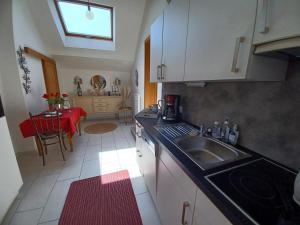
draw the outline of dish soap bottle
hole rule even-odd
[[[215,120],[214,125],[212,129],[212,137],[217,138],[215,139],[220,139],[221,137],[221,129],[220,125],[218,121],[216,121]]]
[[[221,133],[221,137],[222,141],[227,142],[228,142],[230,130],[229,123],[229,119],[225,119],[225,120],[222,127]]]
[[[234,124],[232,129],[230,130],[228,140],[230,144],[235,145],[236,145],[239,137],[238,125],[236,124]]]

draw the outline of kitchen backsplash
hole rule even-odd
[[[229,118],[231,122],[238,123],[241,133],[239,144],[250,149],[269,157],[295,169],[300,170],[300,63],[294,63],[289,66],[286,82],[231,82],[209,83],[205,88],[195,87],[188,87],[182,83],[169,83],[163,85],[163,94],[178,94],[182,96],[181,105],[183,108],[183,119],[194,124],[198,125],[202,123],[207,126],[212,125],[215,120],[223,122],[225,118]]]

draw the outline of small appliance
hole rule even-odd
[[[162,111],[162,119],[165,121],[177,121],[179,118],[179,112],[180,100],[180,96],[178,95],[165,95],[163,102]]]

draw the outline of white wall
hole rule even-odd
[[[124,85],[130,86],[130,74],[129,72],[107,71],[98,70],[78,69],[73,69],[64,67],[60,65],[58,65],[58,74],[61,92],[67,92],[71,94],[75,94],[76,92],[76,87],[73,83],[74,76],[78,76],[82,78],[83,80],[82,88],[84,92],[92,88],[90,84],[90,80],[93,75],[100,75],[104,77],[106,79],[107,85],[105,89],[107,91],[111,91],[111,85],[115,78],[119,78],[121,80],[121,84]]]
[[[27,1],[13,0],[13,27],[15,47],[17,50],[19,46],[23,47],[25,46],[30,47],[37,51],[47,55],[46,49],[37,30],[28,7]],[[45,92],[45,87],[43,75],[42,65],[40,60],[25,54],[27,60],[28,66],[31,72],[30,77],[32,82],[31,86],[32,92],[28,94],[24,93],[26,92],[22,88],[25,100],[28,111],[34,113],[38,113],[42,111],[47,109],[47,105],[45,101],[41,97]],[[20,79],[23,73],[19,66]]]
[[[9,132],[7,125],[6,118],[2,117],[0,120],[1,145],[0,150],[0,178],[1,182],[0,189],[0,224],[10,206],[16,197],[23,183],[15,155]]]
[[[0,178],[1,182],[0,189],[0,223],[14,199],[15,199],[22,184],[22,180],[18,165],[16,159],[11,139],[7,125],[6,117],[2,117],[0,120],[1,148],[0,146]],[[2,90],[3,90],[0,76],[0,95],[2,95]]]
[[[0,75],[3,83],[2,88],[2,99],[4,104],[4,108],[10,133],[14,148],[16,152],[32,149],[34,145],[32,139],[25,139],[23,138],[19,128],[19,123],[25,119],[28,115],[27,108],[24,97],[17,63],[16,59],[16,55],[14,45],[14,40],[12,24],[12,0],[1,0],[0,3],[0,69]],[[26,36],[26,33],[22,34]]]
[[[140,36],[136,53],[135,61],[132,72],[131,76],[133,79],[134,75],[136,69],[137,70],[139,75],[139,87],[134,90],[134,92],[140,94],[141,98],[141,105],[143,108],[144,104],[144,41],[150,34],[150,29],[151,25],[157,17],[163,13],[163,11],[167,5],[167,4],[166,0],[146,0],[146,3],[144,11],[144,15],[141,29]],[[160,83],[158,86],[158,98],[160,98],[162,85]],[[134,79],[131,80],[134,82]],[[135,87],[134,83],[133,86]]]

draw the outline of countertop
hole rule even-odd
[[[165,146],[168,150],[170,155],[201,190],[216,206],[230,221],[234,225],[251,225],[255,224],[252,222],[239,210],[216,189],[209,183],[205,176],[239,165],[244,164],[248,162],[262,158],[264,158],[274,162],[284,167],[286,167],[257,153],[241,146],[235,146],[239,149],[251,155],[251,157],[243,159],[237,162],[228,163],[227,165],[223,165],[212,169],[203,170],[195,163],[175,145],[158,132],[154,127],[156,125],[161,123],[159,120],[155,119],[144,118],[136,117],[136,120],[143,126],[145,130],[153,141],[161,145]]]

